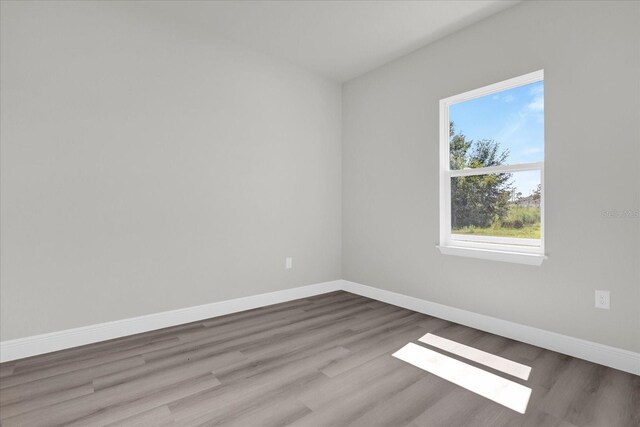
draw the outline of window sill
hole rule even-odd
[[[529,265],[540,266],[547,256],[538,254],[515,252],[511,252],[487,249],[470,248],[455,246],[442,246],[438,245],[437,247],[442,254],[467,257],[497,261],[515,263]]]

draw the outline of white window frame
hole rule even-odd
[[[454,104],[470,100],[544,80],[544,70],[534,72],[463,93],[440,100],[440,243],[438,247],[442,254],[464,256],[485,259],[533,265],[540,265],[545,258],[544,251],[544,161],[540,162],[457,170],[450,170],[450,127],[449,108]],[[482,175],[493,173],[511,173],[521,171],[540,171],[541,185],[540,203],[541,215],[541,239],[527,239],[465,235],[457,235],[451,232],[451,181],[452,177]]]

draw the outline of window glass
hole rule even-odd
[[[452,238],[458,240],[475,240],[479,236],[502,237],[520,239],[540,239],[541,225],[541,174],[539,170],[532,170],[506,173],[498,173],[451,177],[451,230]],[[540,243],[528,241],[529,246]]]
[[[453,104],[449,106],[450,134],[450,166],[452,170],[468,168],[541,162],[544,160],[544,81],[540,81]]]

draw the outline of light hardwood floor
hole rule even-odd
[[[640,377],[345,292],[335,292],[171,328],[15,361],[0,365],[0,422],[2,426],[53,426],[152,425],[297,426],[591,426],[640,426]],[[531,377],[526,382],[437,349],[437,351],[530,387],[533,391],[526,414],[520,414],[390,356],[408,342],[415,342],[428,331],[532,367]]]

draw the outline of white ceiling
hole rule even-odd
[[[438,1],[318,1],[220,1],[142,2],[148,12],[160,13],[177,24],[182,24],[212,32],[246,46],[293,62],[317,73],[342,82],[351,79],[477,21],[514,5],[519,1],[488,0]]]

